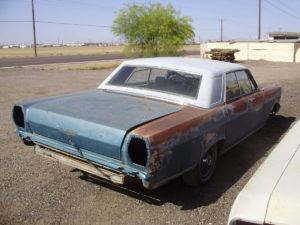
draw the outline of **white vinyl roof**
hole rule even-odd
[[[175,70],[184,71],[202,75],[221,76],[222,73],[241,69],[245,69],[247,68],[239,64],[219,61],[206,59],[193,58],[175,57],[157,57],[155,58],[147,58],[137,59],[126,61],[121,65],[143,66],[152,67],[156,67]]]
[[[103,89],[112,91],[128,93],[134,95],[145,96],[151,98],[172,102],[178,104],[192,105],[203,108],[210,108],[223,103],[223,73],[238,70],[246,69],[246,67],[238,64],[212,60],[195,58],[173,57],[158,57],[156,58],[148,58],[129,60],[124,62],[117,68],[99,85],[98,89]],[[154,90],[112,85],[109,84],[110,79],[117,74],[120,69],[125,66],[158,68],[177,71],[202,76],[201,83],[198,93],[197,98],[191,98],[174,94],[161,92]]]

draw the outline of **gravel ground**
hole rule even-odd
[[[94,89],[112,70],[90,71],[49,71],[24,68],[0,70],[0,224],[147,224],[226,224],[232,203],[239,192],[292,123],[300,117],[300,64],[283,63],[259,62],[244,62],[250,68],[260,86],[269,85],[279,85],[283,87],[282,108],[278,116],[272,117],[265,126],[219,159],[215,176],[207,185],[197,188],[186,187],[180,178],[158,189],[150,191],[144,189],[138,184],[129,184],[123,187],[116,186],[102,180],[82,174],[81,172],[35,154],[32,147],[24,146],[17,136],[13,134],[14,126],[10,117],[12,104],[16,102],[84,90]]]

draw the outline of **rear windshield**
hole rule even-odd
[[[169,93],[177,95],[181,95],[193,98],[197,98],[197,95],[201,81],[201,76],[188,73],[180,72],[172,70],[144,67],[124,66],[114,75],[108,83],[110,85],[126,87],[141,89],[146,89],[161,92]]]

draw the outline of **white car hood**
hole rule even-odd
[[[300,142],[299,136],[300,132],[300,121],[298,121],[289,131],[264,162],[245,186],[236,199],[232,207],[229,218],[228,224],[235,225],[235,221],[243,221],[252,222],[256,224],[262,224],[266,223],[275,224],[299,224],[300,218],[300,152],[299,148]]]
[[[291,160],[288,166],[281,177],[272,194],[268,206],[268,208],[265,220],[266,223],[275,224],[300,224],[300,147],[298,146],[297,152]],[[300,134],[300,132],[298,132],[298,137]]]

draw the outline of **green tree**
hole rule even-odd
[[[155,4],[151,3],[148,5],[128,4],[125,8],[119,10],[117,16],[111,29],[114,34],[123,38],[127,42],[125,52],[130,56],[141,56],[145,57],[178,55],[178,50],[182,47],[185,42],[193,38],[194,36],[193,28],[190,23],[192,19],[186,16],[182,17],[179,11],[176,11],[171,4],[164,6],[159,3]]]

